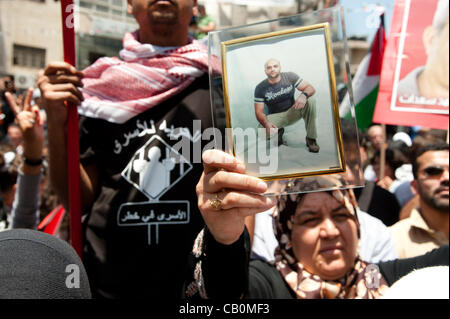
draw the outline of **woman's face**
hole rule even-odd
[[[309,272],[320,277],[325,280],[335,280],[343,277],[354,265],[357,249],[358,242],[357,227],[355,220],[344,204],[342,204],[329,194],[325,192],[319,192],[306,194],[298,205],[292,221],[293,223],[291,240],[295,257],[305,268]]]

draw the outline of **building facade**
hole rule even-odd
[[[63,60],[63,48],[61,14],[61,6],[59,0],[0,0],[0,74],[10,74],[14,75],[17,88],[23,90],[35,85],[38,71],[50,62]],[[101,56],[116,56],[122,47],[122,36],[127,31],[134,31],[137,27],[134,18],[126,13],[126,0],[75,0],[75,23],[77,51],[77,67],[81,70]]]
[[[26,89],[31,86],[34,86],[38,70],[44,67],[49,62],[63,59],[63,53],[60,3],[53,0],[0,0],[0,73],[11,74],[15,76],[16,87],[20,89]]]
[[[35,84],[38,70],[42,68],[51,61],[61,61],[63,57],[63,51],[61,17],[61,9],[59,0],[0,0],[0,74],[4,73],[14,75],[17,88],[24,90]],[[133,17],[126,12],[127,0],[75,0],[76,10],[75,18],[77,50],[77,68],[83,69],[101,56],[117,56],[122,46],[122,37],[125,32],[136,30],[137,25]],[[218,29],[257,22],[295,14],[298,10],[297,4],[277,6],[260,6],[236,4],[232,1],[208,0],[198,2],[205,4],[208,13],[216,19]],[[368,44],[363,41],[349,41],[351,70],[353,74],[368,48]]]

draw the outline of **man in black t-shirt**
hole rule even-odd
[[[306,81],[293,72],[281,72],[280,62],[272,58],[265,63],[265,71],[267,78],[256,86],[254,95],[255,111],[256,117],[262,127],[266,128],[266,135],[268,139],[275,134],[278,134],[278,146],[283,143],[282,138],[284,131],[284,127],[293,124],[302,118],[305,120],[306,134],[306,144],[309,151],[315,153],[319,152],[319,146],[316,141],[317,137],[316,120],[316,102],[314,97],[315,89]],[[301,92],[299,97],[295,100],[295,88]],[[267,116],[264,110],[265,104],[267,107]]]
[[[150,1],[146,0],[128,0],[127,12],[133,15],[140,27],[136,32],[125,34],[120,58],[101,58],[82,72],[63,62],[49,64],[39,78],[39,85],[47,111],[50,161],[50,179],[63,204],[68,207],[66,133],[67,111],[65,104],[67,100],[79,106],[80,122],[80,164],[83,213],[87,214],[83,222],[83,260],[88,274],[94,297],[147,299],[180,298],[189,256],[194,239],[203,226],[203,221],[198,211],[195,186],[202,172],[201,152],[207,141],[202,139],[202,131],[212,125],[209,101],[208,60],[207,48],[188,37],[188,26],[197,0]]]

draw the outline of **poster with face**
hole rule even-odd
[[[449,83],[449,0],[396,0],[394,8],[390,31],[385,48],[376,107],[374,113],[373,122],[393,125],[416,126],[446,130],[448,129]]]
[[[404,9],[395,71],[393,91],[391,105],[391,109],[395,111],[401,111],[444,114],[448,114],[449,98],[449,25],[448,0],[423,0],[415,1],[405,0]]]

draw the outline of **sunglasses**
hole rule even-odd
[[[433,177],[440,176],[444,171],[445,170],[444,167],[438,166],[429,166],[425,168],[424,167],[423,172],[429,177]]]

